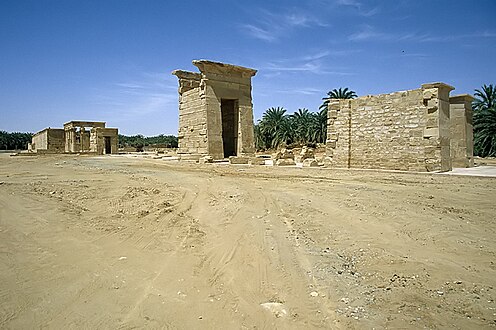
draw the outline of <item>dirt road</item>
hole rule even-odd
[[[120,157],[10,157],[0,154],[0,328],[122,328],[223,329],[258,328],[274,329],[343,328],[457,328],[464,329],[496,327],[495,287],[496,283],[496,179],[452,176],[316,169],[261,167],[176,163]]]

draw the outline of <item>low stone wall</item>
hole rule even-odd
[[[450,116],[449,93],[454,87],[441,83],[423,84],[419,89],[372,96],[366,96],[351,100],[330,100],[328,111],[328,128],[326,148],[326,161],[329,166],[353,168],[372,168],[417,171],[447,171],[451,169],[450,146]]]
[[[65,135],[63,129],[59,129],[47,128],[33,135],[32,140],[31,147],[33,151],[47,150],[47,152],[54,153],[64,152],[65,144]]]

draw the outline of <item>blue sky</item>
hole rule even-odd
[[[290,114],[301,107],[316,111],[327,91],[338,87],[348,87],[361,95],[383,93],[417,88],[424,82],[443,81],[457,88],[452,94],[471,93],[483,84],[496,83],[496,0],[465,1],[423,0],[412,1],[308,0],[293,1],[247,0],[158,1],[146,0],[39,0],[35,1],[0,0],[0,130],[36,132],[46,127],[62,127],[63,123],[72,120],[106,121],[109,127],[118,127],[123,134],[177,134],[178,116],[177,78],[170,73],[176,69],[197,71],[191,63],[192,59],[206,59],[250,67],[259,70],[253,81],[253,99],[255,121],[270,107],[283,106]]]

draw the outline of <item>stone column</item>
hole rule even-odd
[[[473,167],[473,131],[472,108],[472,102],[474,98],[470,95],[465,94],[454,96],[449,98],[450,106],[450,131],[451,135],[450,148],[452,163],[452,167]]]
[[[75,148],[76,140],[76,128],[72,127],[70,128],[65,130],[65,152],[76,152],[76,146]]]

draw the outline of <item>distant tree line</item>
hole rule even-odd
[[[119,140],[118,144],[120,148],[129,147],[133,147],[138,150],[142,150],[145,146],[161,148],[178,148],[178,138],[173,135],[165,135],[161,134],[156,136],[146,137],[140,134],[131,136],[121,135],[119,134],[118,138]]]
[[[26,150],[28,143],[31,143],[33,133],[28,133],[14,132],[10,133],[5,131],[0,131],[0,150]]]

